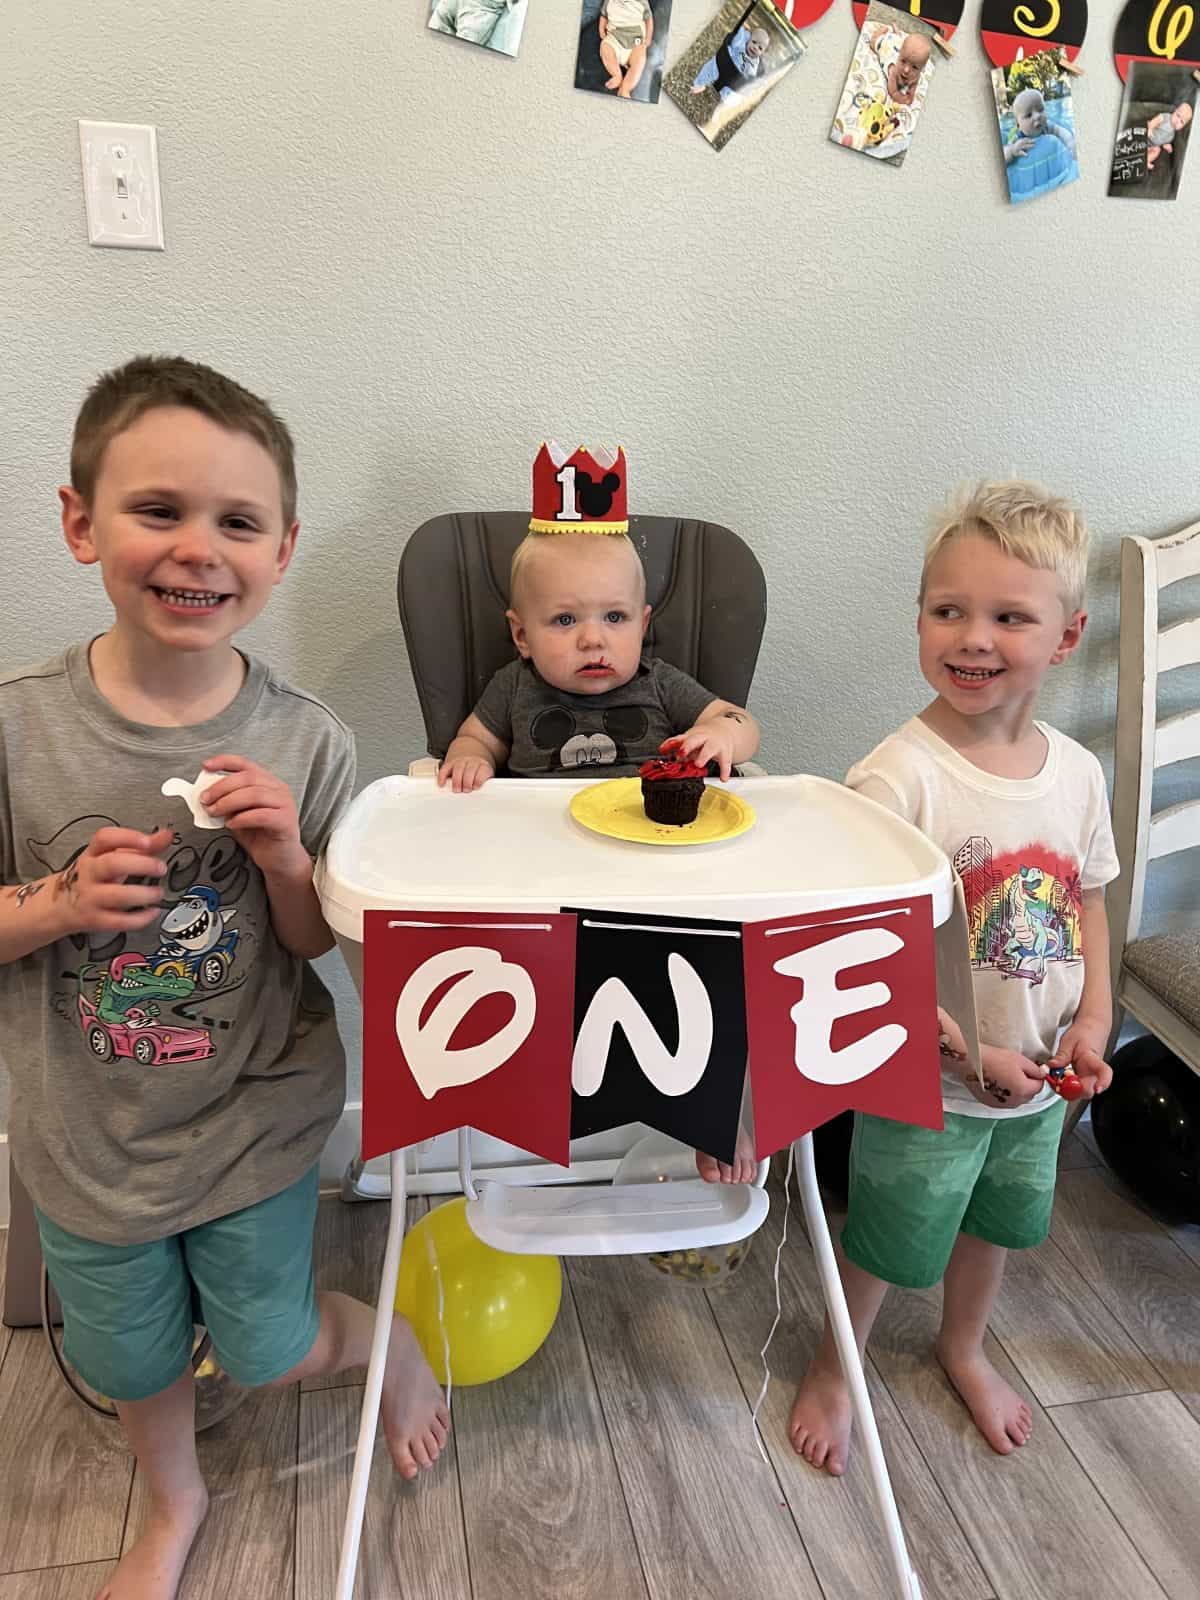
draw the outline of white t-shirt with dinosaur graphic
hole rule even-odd
[[[975,997],[981,1043],[1017,1050],[1039,1063],[1052,1056],[1063,1030],[1072,1022],[1081,998],[1084,973],[1081,922],[1082,892],[1105,885],[1119,874],[1103,773],[1095,756],[1057,730],[1038,722],[1049,749],[1042,770],[1031,779],[1004,779],[977,768],[915,717],[885,740],[847,775],[846,784],[913,823],[946,853],[963,882],[969,922]],[[983,1106],[952,1072],[942,1070],[944,1111],[986,1117],[1024,1115],[1044,1109],[1055,1098],[1048,1086],[1024,1106],[1002,1109]]]

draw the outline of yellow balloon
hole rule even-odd
[[[466,1199],[460,1198],[430,1210],[407,1234],[403,1246],[394,1307],[408,1319],[439,1382],[446,1383],[446,1345],[453,1384],[464,1387],[490,1382],[516,1369],[532,1356],[548,1336],[559,1310],[562,1286],[561,1264],[556,1256],[500,1253],[476,1237],[466,1219]],[[439,1283],[443,1308],[439,1317]]]

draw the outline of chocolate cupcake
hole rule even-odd
[[[653,822],[671,826],[683,826],[695,820],[704,791],[706,768],[688,761],[654,758],[643,764],[639,770],[645,815]]]

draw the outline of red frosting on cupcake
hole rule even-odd
[[[639,776],[644,780],[678,780],[704,778],[707,773],[707,768],[686,760],[673,760],[662,758],[652,758],[643,764],[639,770]]]

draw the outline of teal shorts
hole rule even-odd
[[[846,1255],[856,1265],[891,1284],[919,1289],[940,1282],[960,1231],[1007,1249],[1031,1248],[1045,1240],[1049,1229],[1065,1103],[1058,1099],[1043,1111],[1018,1117],[988,1118],[946,1113],[944,1131],[930,1130],[857,1113],[851,1148],[848,1216],[841,1243]]]
[[[256,1387],[281,1378],[307,1355],[316,1339],[319,1322],[313,1279],[313,1242],[318,1194],[317,1166],[288,1188],[258,1203],[165,1239],[129,1246],[108,1245],[69,1234],[39,1210],[37,1216],[44,1262],[63,1307],[65,1357],[94,1390],[118,1402],[145,1399],[169,1387],[189,1368],[196,1322],[207,1327],[219,1363],[238,1383]]]

